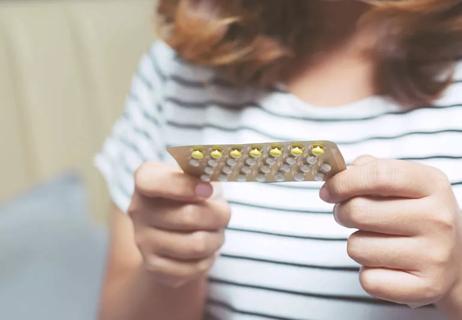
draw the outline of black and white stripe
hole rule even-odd
[[[449,176],[458,200],[462,203],[462,122],[462,82],[456,80],[443,97],[433,105],[409,110],[405,110],[381,97],[375,97],[335,110],[326,110],[303,103],[289,93],[278,90],[270,92],[236,88],[216,75],[212,70],[187,64],[163,43],[156,43],[142,60],[135,76],[124,114],[116,124],[96,162],[106,179],[114,202],[123,210],[127,209],[134,188],[133,173],[142,162],[149,161],[172,161],[165,150],[167,146],[178,145],[270,141],[275,140],[329,139],[338,143],[348,164],[361,154],[367,153],[380,157],[415,161],[440,168]],[[361,288],[358,281],[359,266],[346,255],[346,242],[352,231],[336,225],[332,215],[332,206],[321,201],[318,196],[320,183],[279,183],[275,184],[228,184],[223,186],[223,196],[229,201],[233,212],[220,257],[210,275],[210,294],[207,310],[207,319],[233,320],[256,319],[304,320],[361,319],[433,320],[442,318],[432,306],[415,310],[371,298]],[[457,77],[462,79],[462,68],[458,68]]]

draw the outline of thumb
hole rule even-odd
[[[377,158],[370,155],[363,155],[355,159],[352,163],[353,166],[359,166],[367,164],[373,161],[377,160]]]

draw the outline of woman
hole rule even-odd
[[[461,67],[455,60],[462,55],[462,1],[448,0],[353,1],[281,0],[163,0],[159,7],[163,42],[156,43],[140,65],[125,111],[96,161],[107,180],[116,208],[112,216],[112,243],[102,300],[101,319],[145,320],[260,319],[459,319],[462,315],[462,239],[460,205],[462,198],[462,143],[462,102]],[[213,186],[179,172],[164,149],[170,145],[239,143],[278,140],[304,140],[327,139],[337,142],[351,166],[328,181],[320,190],[317,184],[226,184]],[[222,188],[222,196],[213,195],[214,188]]]

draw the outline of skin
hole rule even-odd
[[[336,175],[325,184],[320,192],[320,197],[330,203],[335,203],[335,220],[345,227],[359,229],[349,237],[347,249],[350,257],[361,265],[360,280],[362,287],[370,294],[381,299],[416,307],[434,303],[453,319],[462,313],[461,283],[462,275],[462,229],[461,212],[447,177],[444,173],[435,168],[416,163],[405,161],[377,159],[371,156],[362,156],[356,160],[349,169]]]
[[[433,302],[452,319],[456,320],[458,314],[462,314],[462,248],[460,212],[447,178],[437,169],[410,162],[376,159],[368,155],[356,160],[352,167],[329,180],[320,192],[321,199],[335,204],[335,218],[343,226],[359,229],[348,239],[348,254],[363,266],[359,280],[366,291],[379,298],[416,307]],[[207,290],[206,277],[224,240],[223,231],[229,221],[230,214],[228,204],[211,196],[214,188],[160,163],[144,163],[135,174],[135,192],[131,202],[128,216],[115,208],[111,214],[111,246],[109,251],[106,277],[101,297],[100,320],[202,320]],[[374,63],[363,53],[371,43],[372,30],[357,30],[351,27],[368,6],[355,2],[343,1],[338,3],[310,0],[321,16],[335,17],[336,24],[329,26],[331,36],[318,43],[320,54],[302,58],[284,80],[289,91],[303,100],[320,107],[333,107],[376,94],[372,84]]]

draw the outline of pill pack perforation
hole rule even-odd
[[[277,142],[242,144],[202,145],[181,146],[168,148],[168,152],[172,155],[184,172],[205,181],[238,182],[260,182],[265,183],[299,181],[323,181],[346,168],[344,159],[337,145],[330,141],[289,141],[287,142]]]

